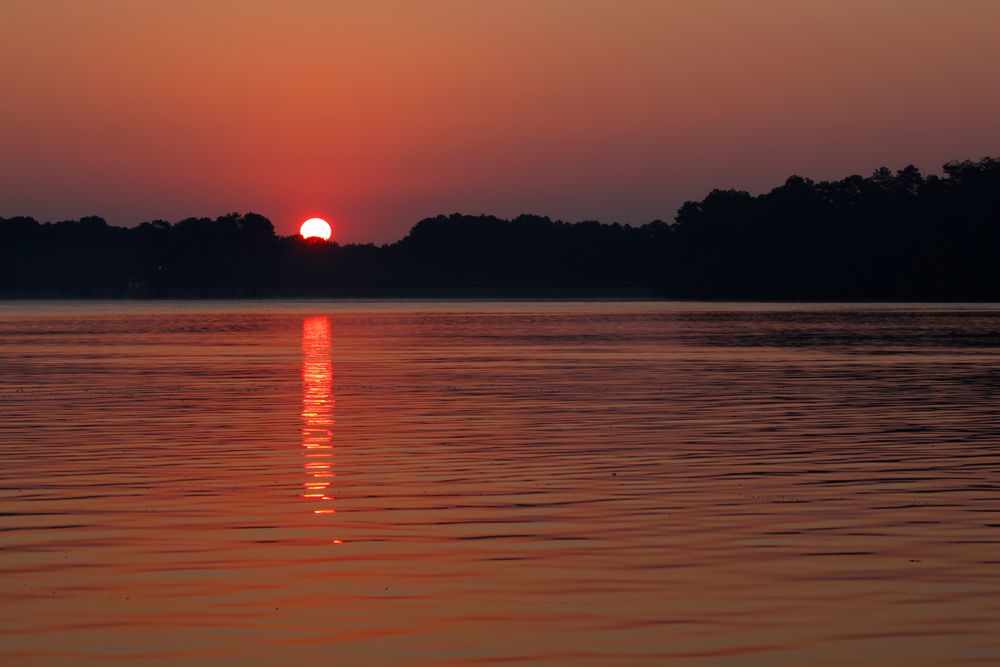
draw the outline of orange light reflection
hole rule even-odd
[[[331,486],[329,481],[315,481],[335,476],[329,470],[333,465],[333,434],[335,399],[333,392],[333,374],[331,354],[331,323],[327,316],[306,317],[303,321],[302,345],[303,349],[303,380],[302,435],[303,455],[307,460],[303,465],[308,480],[302,484],[307,492],[300,495],[309,502],[327,502],[335,499],[323,492]],[[334,509],[313,509],[313,514],[334,514]],[[341,544],[342,540],[333,540],[333,544]]]

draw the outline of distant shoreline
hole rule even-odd
[[[0,290],[0,301],[45,300],[125,300],[148,301],[197,300],[262,300],[317,299],[369,300],[392,299],[447,299],[451,300],[510,299],[587,300],[668,300],[654,288],[638,287],[633,289],[617,287],[603,288],[365,288],[285,289],[275,288],[251,292],[245,291],[208,290],[174,291],[156,294],[142,291],[110,290],[73,291],[69,290]]]
[[[835,302],[995,302],[1000,294],[1000,157],[944,164],[944,176],[923,176],[914,166],[819,183],[794,175],[768,193],[754,196],[743,190],[712,190],[703,200],[685,202],[671,223],[656,219],[639,227],[590,221],[570,223],[526,213],[508,220],[489,215],[449,214],[420,220],[403,239],[389,245],[347,244],[277,235],[270,219],[255,213],[234,213],[214,218],[187,218],[173,224],[159,219],[128,228],[112,226],[97,216],[43,223],[29,217],[0,218],[0,299],[133,299],[280,298],[405,299],[461,298],[759,300]]]
[[[259,294],[211,293],[180,293],[165,295],[140,294],[117,291],[93,291],[86,293],[51,291],[20,291],[0,290],[0,304],[35,301],[66,301],[89,302],[109,301],[136,302],[229,301],[284,301],[307,300],[367,301],[579,301],[714,303],[835,304],[949,304],[1000,305],[1000,300],[906,298],[895,296],[864,298],[784,298],[719,296],[715,297],[688,297],[663,295],[652,289],[624,290],[620,288],[596,289],[487,289],[467,288],[441,289],[387,289],[368,288],[315,291],[305,290],[272,290]]]

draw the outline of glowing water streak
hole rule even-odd
[[[303,358],[302,374],[303,378],[302,437],[305,471],[307,479],[303,484],[304,489],[303,498],[312,503],[325,503],[335,500],[329,495],[334,463],[333,426],[335,422],[335,398],[333,392],[333,372],[331,354],[331,322],[325,315],[304,318],[302,336]],[[336,511],[328,506],[321,509],[313,509],[313,514],[332,514]],[[337,545],[341,540],[333,540]]]

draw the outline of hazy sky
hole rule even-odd
[[[679,204],[719,186],[764,191],[794,172],[820,180],[911,163],[934,172],[948,160],[1000,154],[1000,2],[967,0],[648,1],[268,2],[1,1],[0,6],[0,216],[31,215],[46,221],[96,213],[121,226],[152,219],[253,211],[269,216],[281,233],[291,233],[309,214],[330,218],[340,241],[395,241],[421,217],[458,211],[509,216],[529,211],[569,220],[590,219],[636,223],[672,218]]]

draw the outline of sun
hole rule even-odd
[[[299,232],[304,239],[317,238],[324,240],[329,240],[332,235],[332,229],[330,224],[321,218],[314,217],[306,220],[302,223]]]

